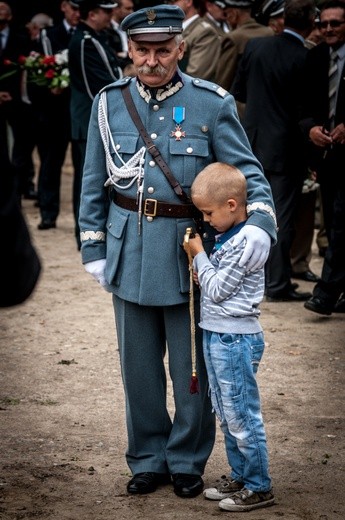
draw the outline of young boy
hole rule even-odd
[[[232,470],[229,478],[223,477],[214,487],[203,490],[205,498],[220,501],[219,506],[222,510],[235,511],[247,511],[273,505],[274,499],[269,472],[265,430],[260,408],[260,399],[256,375],[264,349],[264,339],[262,329],[258,319],[260,312],[258,308],[264,293],[264,269],[251,273],[238,266],[245,244],[241,243],[236,247],[232,246],[232,238],[246,223],[246,181],[244,175],[235,167],[221,163],[215,163],[206,167],[194,180],[191,190],[191,196],[194,204],[203,214],[203,219],[220,233],[216,238],[215,246],[209,258],[205,252],[199,235],[189,239],[190,252],[194,258],[193,265],[201,291],[201,320],[199,325],[203,330],[204,353],[213,407],[221,423],[221,428],[224,433],[226,453]]]

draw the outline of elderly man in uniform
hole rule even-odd
[[[251,270],[263,265],[276,235],[275,215],[269,186],[265,179],[260,165],[252,153],[243,129],[238,120],[233,97],[217,85],[182,74],[177,65],[183,55],[182,24],[184,13],[178,6],[162,5],[152,8],[142,9],[126,17],[122,24],[129,37],[129,54],[133,61],[138,76],[124,78],[103,89],[94,101],[90,122],[81,198],[80,219],[82,258],[86,270],[103,286],[112,293],[125,395],[128,438],[127,461],[133,475],[127,486],[128,493],[141,494],[153,492],[159,485],[172,483],[175,493],[181,497],[193,497],[202,492],[204,469],[214,443],[215,424],[207,391],[207,381],[202,352],[200,329],[196,331],[196,373],[192,373],[188,259],[182,247],[186,228],[194,226],[195,209],[189,199],[190,187],[195,176],[208,164],[219,161],[236,165],[245,173],[248,185],[248,223],[238,237],[238,241],[247,240],[241,263]],[[167,378],[164,361],[167,348],[169,352],[169,373],[172,380],[175,410],[171,415],[167,409]],[[210,251],[214,243],[214,233],[206,226],[203,233],[205,247]],[[195,304],[195,319],[198,323],[199,306]],[[199,387],[190,387],[191,382],[195,385],[197,377]]]

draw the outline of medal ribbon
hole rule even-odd
[[[184,121],[185,117],[185,107],[173,107],[173,119],[175,123],[179,125]]]

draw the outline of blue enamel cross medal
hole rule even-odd
[[[173,107],[173,119],[176,124],[175,129],[170,133],[171,137],[175,137],[175,141],[180,141],[182,137],[186,136],[185,132],[183,131],[181,125],[185,118],[185,107]]]

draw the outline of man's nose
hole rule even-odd
[[[152,68],[156,66],[158,62],[156,54],[154,50],[151,50],[149,53],[147,60],[147,65]]]

